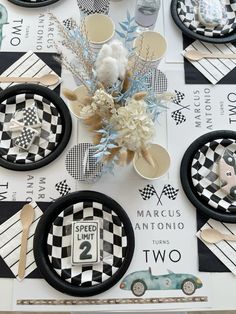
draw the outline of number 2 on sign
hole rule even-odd
[[[88,260],[92,259],[92,255],[91,254],[87,254],[90,252],[91,248],[91,243],[87,241],[85,241],[81,243],[79,247],[82,251],[83,250],[80,255],[80,260]]]
[[[72,252],[71,256],[73,265],[80,264],[86,264],[86,263],[91,265],[99,261],[100,247],[100,234],[99,221],[90,220],[86,221],[78,221],[72,222]]]

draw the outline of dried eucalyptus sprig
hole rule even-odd
[[[95,146],[96,153],[93,155],[100,161],[104,161],[105,158],[111,155],[112,157],[113,155],[113,154],[112,150],[117,149],[118,149],[118,146],[114,144],[114,142],[117,137],[117,132],[113,129],[108,126],[104,128],[97,131],[98,134],[101,135],[100,143],[99,144]]]
[[[138,26],[135,21],[135,18],[133,17],[131,18],[130,14],[127,10],[127,18],[126,20],[119,23],[121,29],[120,31],[116,30],[116,32],[122,40],[126,48],[130,51],[132,51],[132,43],[136,37],[136,31],[138,27]]]

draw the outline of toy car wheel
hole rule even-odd
[[[191,295],[195,292],[196,288],[196,286],[194,282],[190,279],[187,279],[183,281],[182,286],[182,288],[181,286],[183,292],[187,295]]]
[[[144,294],[147,289],[146,285],[143,281],[139,280],[135,281],[134,281],[131,287],[131,289],[134,295],[138,297],[140,297]]]

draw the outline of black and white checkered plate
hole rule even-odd
[[[182,159],[180,172],[181,182],[186,195],[196,208],[211,218],[225,222],[236,222],[236,201],[231,195],[226,193],[225,184],[220,175],[220,162],[226,151],[232,158],[236,157],[236,132],[222,130],[208,133],[200,137],[193,142],[186,151]],[[236,173],[232,175],[232,180],[236,174]]]
[[[45,165],[55,159],[62,151],[65,147],[70,137],[71,129],[71,118],[68,110],[62,99],[49,89],[41,86],[27,84],[29,85],[15,85],[1,92],[0,97],[0,165],[9,169],[16,170],[30,170],[38,168]],[[23,150],[15,144],[22,131],[9,131],[10,121],[15,118],[25,124],[23,113],[25,108],[32,108],[36,106],[37,114],[41,124],[38,135],[30,146],[28,150]]]
[[[126,253],[127,245],[127,236],[125,233],[124,227],[118,216],[109,208],[99,203],[93,202],[82,202],[71,206],[61,213],[52,226],[48,238],[48,255],[53,267],[60,277],[64,278],[67,281],[79,286],[91,286],[100,284],[114,275],[122,264]],[[79,221],[82,220],[94,220],[99,221],[100,229],[100,262],[92,266],[87,266],[85,265],[72,267],[71,262],[71,249],[72,221]]]
[[[178,0],[177,10],[179,17],[185,26],[194,32],[207,37],[220,37],[230,33],[235,30],[236,26],[236,18],[235,14],[236,10],[236,0],[225,0],[226,18],[227,23],[224,25],[210,28],[205,26],[200,23],[198,16],[198,0]]]
[[[26,7],[40,7],[49,5],[59,1],[60,0],[7,0],[19,6]]]
[[[60,291],[71,295],[80,296],[88,296],[100,293],[110,288],[118,282],[124,274],[129,266],[133,255],[134,247],[134,235],[131,223],[127,215],[120,205],[112,199],[101,193],[90,191],[79,191],[58,199],[45,213],[39,223],[35,234],[34,245],[34,252],[37,265],[44,278],[55,288]],[[92,221],[99,221],[100,231],[100,261],[92,265],[72,265],[71,258],[71,247],[72,221]]]
[[[223,155],[226,149],[234,155],[235,155],[236,151],[236,140],[232,139],[217,139],[217,140],[207,143],[202,147],[198,151],[195,155],[192,164],[192,178],[193,184],[197,191],[200,196],[207,201],[208,204],[214,208],[228,212],[232,211],[236,211],[236,201],[231,198],[222,188],[222,183],[219,174],[219,162]]]
[[[197,11],[198,6],[197,4],[198,0],[171,0],[171,14],[173,19],[175,23],[180,29],[184,34],[191,38],[197,39],[206,42],[215,43],[213,44],[221,43],[236,42],[236,18],[235,14],[236,10],[236,0],[226,0],[227,22],[224,26],[219,26],[211,28],[208,28],[202,25],[199,21]]]

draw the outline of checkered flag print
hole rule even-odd
[[[166,184],[163,189],[162,194],[166,195],[169,199],[174,200],[176,199],[179,191],[179,189],[176,189],[169,184]]]
[[[173,103],[174,103],[178,105],[180,105],[182,101],[185,97],[185,94],[179,91],[175,90],[175,92],[176,96],[172,99]]]
[[[40,120],[39,120],[36,107],[28,107],[23,110],[23,121],[25,126],[37,127],[41,126]]]
[[[59,182],[55,184],[55,185],[56,190],[61,194],[59,195],[64,196],[70,193],[71,189],[68,185],[66,181],[66,179],[64,180]]]
[[[71,18],[66,18],[68,19],[63,20],[63,22],[62,22],[65,28],[69,30],[69,31],[74,29],[76,26],[76,25],[75,21]]]
[[[140,194],[144,201],[145,200],[148,200],[152,197],[150,196],[157,195],[156,191],[153,185],[149,185],[149,183],[147,186],[142,189],[139,189]]]
[[[171,117],[173,118],[176,123],[176,125],[182,124],[182,123],[186,122],[186,118],[182,113],[180,110],[177,110],[171,113]]]
[[[31,128],[29,128],[23,127],[23,129],[20,136],[16,138],[14,143],[15,145],[16,146],[24,150],[28,150],[33,142],[35,138],[39,133],[35,130]]]
[[[93,202],[87,201],[85,202],[81,202],[67,208],[59,215],[53,223],[47,238],[47,250],[49,259],[56,273],[63,279],[68,282],[78,286],[83,286],[90,287],[102,283],[112,277],[121,267],[125,258],[127,249],[127,235],[122,221],[114,211],[108,207],[98,202]],[[72,267],[71,262],[71,247],[72,225],[72,221],[86,221],[89,220],[95,220],[99,222],[100,230],[100,258],[99,262],[93,265],[76,265],[76,267]]]

